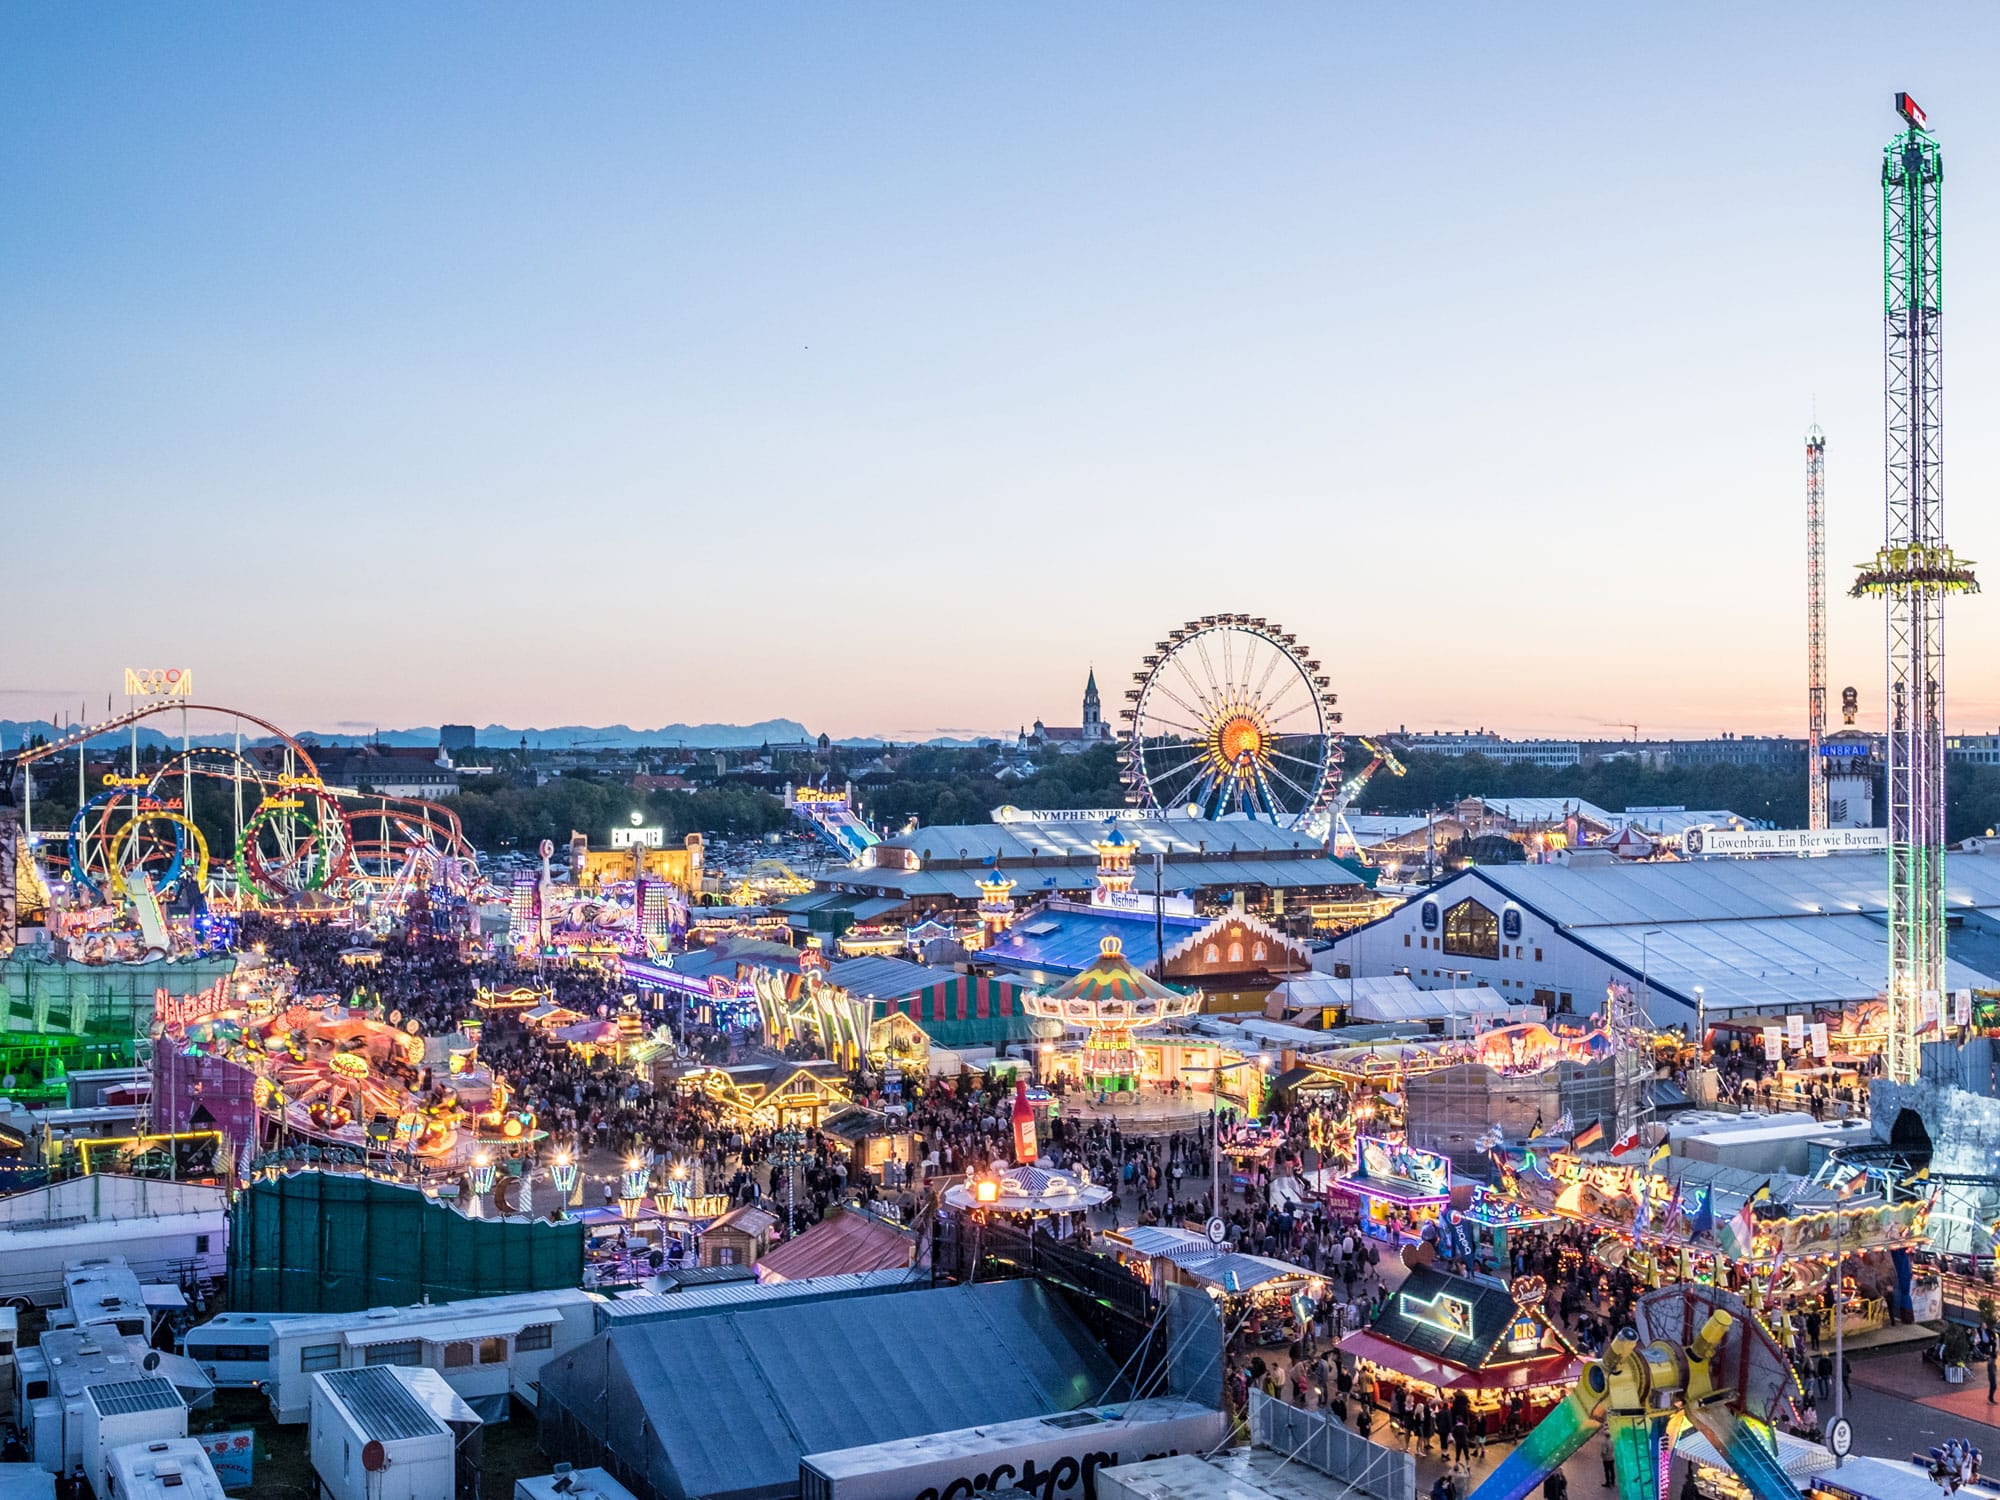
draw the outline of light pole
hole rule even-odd
[[[1220,1167],[1219,1124],[1220,1075],[1226,1071],[1251,1065],[1251,1059],[1240,1059],[1230,1063],[1218,1063],[1212,1071],[1211,1094],[1211,1136],[1212,1146],[1211,1219],[1220,1219]]]
[[[1845,1368],[1844,1353],[1844,1254],[1848,1217],[1844,1209],[1836,1210],[1836,1263],[1832,1315],[1835,1323],[1834,1343],[1833,1423],[1827,1428],[1837,1467],[1843,1463],[1851,1444],[1851,1433],[1845,1430],[1844,1405]]]

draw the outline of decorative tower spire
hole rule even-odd
[[[987,877],[977,882],[981,897],[976,909],[985,931],[987,945],[991,946],[1010,925],[1014,915],[1010,895],[1017,883],[996,868]]]
[[[1101,715],[1101,700],[1095,680],[1093,664],[1088,676],[1082,704],[1082,723],[1083,737],[1087,740],[1107,738]]]
[[[1115,820],[1108,820],[1106,835],[1093,845],[1100,858],[1096,871],[1100,893],[1105,896],[1120,896],[1130,893],[1134,880],[1134,846],[1118,827]]]

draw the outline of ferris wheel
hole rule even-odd
[[[1212,819],[1236,813],[1290,828],[1309,827],[1324,812],[1337,786],[1342,757],[1330,681],[1293,635],[1259,616],[1224,614],[1201,617],[1176,629],[1147,656],[1126,696],[1123,779],[1135,804]]]

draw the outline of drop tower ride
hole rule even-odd
[[[1944,604],[1948,595],[1978,591],[1970,564],[1955,558],[1943,535],[1941,446],[1942,158],[1922,111],[1906,93],[1895,96],[1905,126],[1886,146],[1883,160],[1885,368],[1885,541],[1875,560],[1861,569],[1852,594],[1883,597],[1886,605],[1889,959],[1886,1076],[1900,1082],[1914,1082],[1918,1071],[1917,1037],[1927,1024],[1943,1020],[1945,987],[1944,854],[1945,833],[1944,696]]]

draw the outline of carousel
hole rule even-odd
[[[1002,1163],[946,1189],[942,1195],[945,1206],[965,1211],[978,1211],[1026,1220],[1083,1214],[1112,1198],[1111,1189],[1092,1183],[1087,1175],[1034,1165],[1006,1165]]]
[[[1151,978],[1125,958],[1118,937],[1105,936],[1097,960],[1064,985],[1050,992],[1023,995],[1024,1010],[1038,1021],[1054,1021],[1086,1033],[1078,1065],[1082,1082],[1089,1091],[1108,1094],[1136,1091],[1141,1077],[1141,1058],[1133,1033],[1164,1021],[1183,1019],[1199,1012],[1203,998],[1197,993],[1183,994]]]

